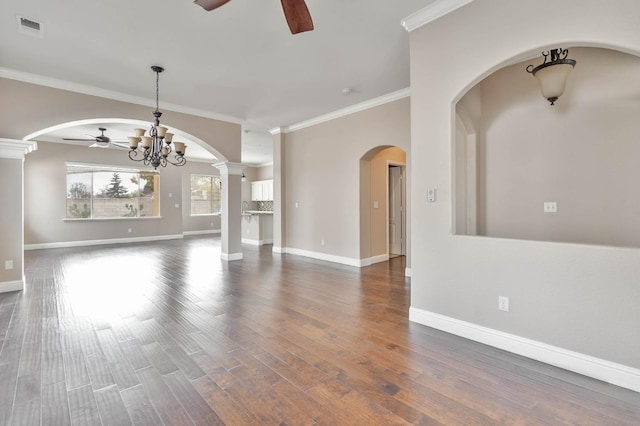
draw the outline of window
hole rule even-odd
[[[203,175],[191,175],[191,215],[209,215],[219,213],[221,209],[221,193],[220,195],[221,182],[219,176]]]
[[[158,171],[133,169],[117,167],[67,163],[67,189],[66,218],[71,219],[87,219],[155,217],[159,217],[159,176]]]

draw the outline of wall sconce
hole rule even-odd
[[[567,59],[568,49],[563,49],[559,48],[548,51],[543,51],[544,62],[539,66],[528,65],[525,70],[538,79],[542,94],[550,103],[553,106],[559,97],[564,93],[566,80],[569,74],[576,64],[576,60]]]
[[[246,176],[245,175],[243,171],[241,178],[241,182],[246,182],[247,180]]]

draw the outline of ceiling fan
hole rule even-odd
[[[314,30],[313,22],[306,4],[304,0],[281,0],[281,2],[288,25],[292,34],[296,34],[302,32]],[[231,0],[194,0],[194,3],[209,11],[213,10],[229,2]]]
[[[62,138],[63,140],[72,141],[91,141],[96,142],[88,147],[108,148],[108,147],[112,146],[124,149],[129,149],[128,145],[123,141],[121,141],[123,143],[119,143],[120,141],[112,141],[109,137],[104,135],[104,132],[108,129],[101,127],[97,128],[102,134],[88,139],[66,138]]]

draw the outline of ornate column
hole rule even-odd
[[[3,183],[0,187],[0,199],[2,203],[0,209],[0,260],[0,292],[23,290],[25,285],[24,278],[24,163],[25,155],[37,149],[37,142],[6,139],[0,139],[0,179]]]
[[[223,162],[212,165],[219,169],[221,178],[221,244],[222,248],[221,257],[222,261],[228,261],[241,260],[243,257],[241,245],[241,207],[242,203],[241,194],[241,176],[245,166],[240,163]]]

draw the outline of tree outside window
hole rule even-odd
[[[103,218],[159,216],[159,202],[156,190],[159,184],[159,175],[156,171],[136,170],[105,166],[97,166],[77,164],[67,164],[67,218],[80,219],[90,219]]]
[[[207,175],[191,175],[191,215],[209,215],[219,213],[221,209],[221,197],[220,190],[221,186],[219,176]]]

